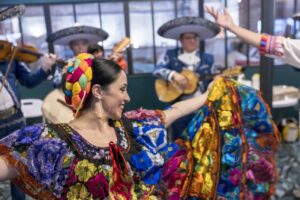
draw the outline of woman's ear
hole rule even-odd
[[[95,99],[96,98],[97,100],[101,100],[102,98],[102,94],[103,94],[101,86],[99,84],[95,84],[94,86],[93,84],[91,91]]]

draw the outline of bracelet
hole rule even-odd
[[[267,51],[269,44],[270,36],[266,34],[262,34],[261,37],[259,49],[259,51],[261,55],[266,55],[264,54],[268,53],[268,49]]]

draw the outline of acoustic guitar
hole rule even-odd
[[[223,71],[223,72],[211,75],[208,75],[204,77],[199,77],[197,74],[190,70],[186,69],[183,70],[179,73],[181,74],[187,79],[188,83],[188,84],[187,88],[183,89],[175,82],[173,81],[168,81],[161,79],[156,79],[155,82],[155,89],[158,99],[163,102],[168,103],[173,101],[185,94],[192,94],[197,90],[199,82],[202,81],[211,79],[215,76],[221,74],[228,77],[232,77],[241,74],[242,70],[242,66],[235,66],[237,67],[230,68]]]
[[[71,106],[65,103],[64,95],[63,91],[59,89],[54,89],[56,90],[51,91],[45,98],[43,102],[42,109],[43,114],[45,118],[48,123],[67,123],[74,119],[74,118]],[[130,39],[126,37],[122,40],[113,48],[112,52],[119,52],[125,50],[130,44]]]

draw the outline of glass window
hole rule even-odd
[[[153,47],[153,37],[151,9],[151,5],[149,1],[145,2],[129,2],[130,28],[130,33],[133,40],[132,58],[133,62],[133,69],[134,73],[141,73],[152,72],[154,68]]]
[[[205,52],[213,55],[215,64],[218,65],[224,66],[225,58],[225,46],[224,36],[225,38],[224,32],[221,32],[217,37],[210,39],[206,40],[205,43]],[[205,5],[212,7],[217,10],[220,10],[225,7],[224,6],[221,0],[216,0],[210,1],[212,0],[207,0],[203,3],[205,3]],[[205,12],[203,17],[209,20],[214,21],[214,18],[207,13]]]
[[[116,44],[124,38],[126,34],[125,33],[124,9],[123,3],[101,3],[100,5],[101,15],[101,19],[102,29],[106,31],[109,35],[108,39],[103,42],[104,47],[106,51],[110,51],[114,46]]]
[[[23,33],[22,37],[25,45],[31,45],[36,48],[38,52],[44,53],[48,52],[48,43],[46,42],[46,38],[47,34],[46,29],[44,14],[44,11],[42,6],[27,6],[24,14],[21,18],[22,33]],[[41,63],[39,59],[37,62],[30,64],[30,69],[34,69],[40,66]]]
[[[14,18],[7,19],[3,21],[0,22],[0,40],[6,40],[15,44],[21,37],[21,35],[19,27],[19,19],[16,17],[12,17]],[[0,10],[6,9],[5,8],[5,7],[1,7]]]
[[[275,13],[274,33],[274,35],[281,35],[287,37],[292,37],[293,35],[293,29],[294,25],[292,17],[293,16],[294,8],[294,0],[287,0],[283,1],[276,0],[274,1],[275,7],[274,9]]]
[[[75,22],[73,9],[73,5],[69,4],[62,4],[58,5],[52,5],[50,6],[51,22],[52,28],[52,32],[66,28],[74,25]]]
[[[155,38],[156,52],[156,56],[159,61],[164,54],[164,52],[168,49],[173,48],[177,45],[175,40],[165,38],[158,35],[157,32],[160,26],[166,22],[175,18],[175,6],[174,1],[170,0],[171,1],[160,1],[154,2],[153,9],[154,7],[154,22]]]
[[[73,9],[73,5],[69,4],[62,4],[58,5],[52,5],[50,6],[51,24],[52,28],[52,32],[55,32],[59,30],[73,26],[75,23],[75,21]],[[56,54],[60,57],[64,59],[70,58],[73,57],[73,53],[69,47],[68,46],[54,45],[55,51]]]
[[[225,35],[223,30],[216,37],[205,41],[205,51],[214,55],[215,59],[215,64],[223,66],[225,65],[225,56],[227,56],[227,63],[229,67],[236,65],[246,65],[247,61],[247,45],[239,39],[233,34],[227,30],[227,46],[226,46],[228,54],[225,54]],[[253,31],[258,32],[261,30],[260,28],[261,20],[260,22],[261,12],[261,5],[260,1],[255,1],[245,0],[241,1],[233,0],[227,0],[227,8],[235,23],[243,27],[245,27]],[[250,59],[250,65],[259,65],[259,53],[255,47],[250,47],[249,53]],[[206,5],[211,6],[218,10],[223,10],[225,5],[223,0],[206,0],[205,3]],[[205,13],[205,18],[214,21],[214,20],[209,14]],[[247,15],[249,11],[249,28],[248,26],[248,19]],[[250,8],[248,7],[248,3],[250,4]]]
[[[77,22],[81,25],[84,25],[96,27],[100,28],[100,24],[99,9],[98,3],[92,3],[88,4],[77,4],[75,5],[76,15]]]
[[[198,8],[199,9],[198,1],[192,0],[178,0],[177,3],[177,10],[178,14],[177,15],[178,17],[185,16],[199,16]]]
[[[48,44],[46,41],[46,35],[47,37],[46,28],[44,14],[42,6],[28,6],[26,7],[26,11],[24,14],[21,18],[21,23],[22,27],[23,37],[24,44],[28,44],[33,45],[38,48],[39,51],[44,52],[48,52]]]

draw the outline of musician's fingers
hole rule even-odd
[[[49,53],[48,55],[47,53],[43,55],[45,59],[46,58],[49,58]]]

